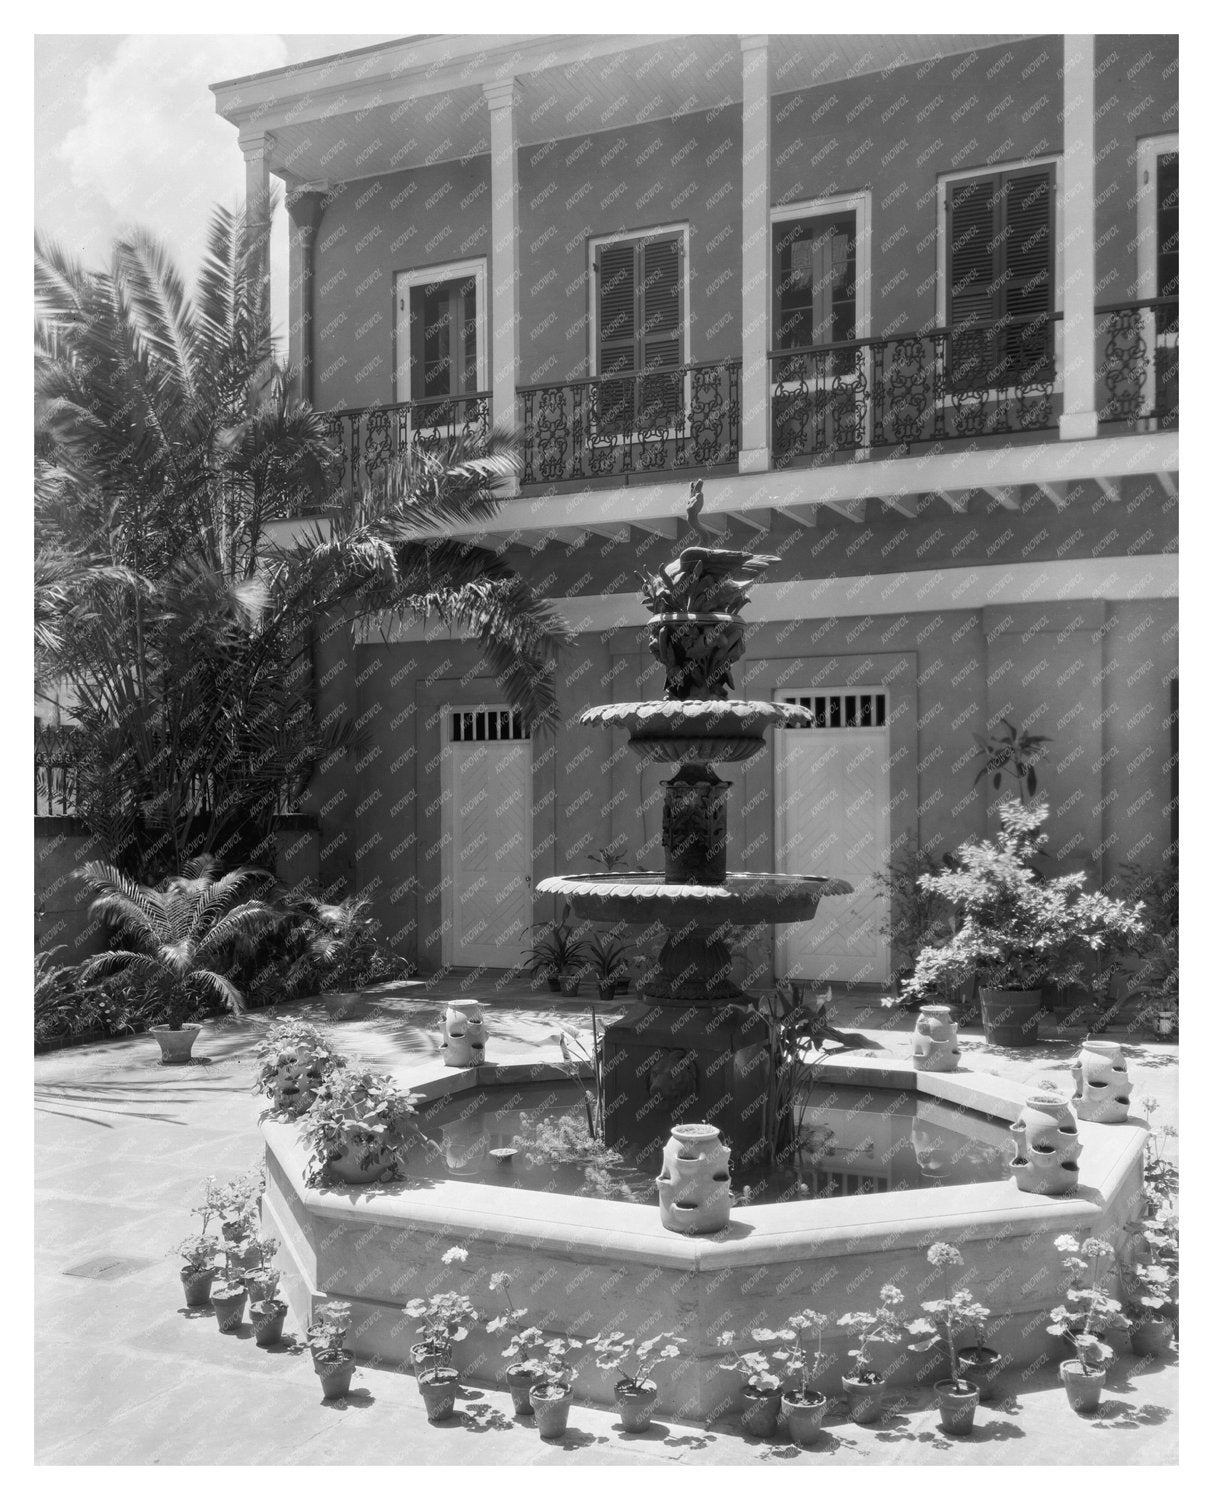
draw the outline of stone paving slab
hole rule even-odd
[[[944,1437],[926,1392],[895,1393],[904,1406],[871,1430],[832,1414],[820,1442],[809,1451],[747,1439],[734,1424],[704,1430],[661,1422],[644,1436],[623,1435],[614,1412],[575,1405],[565,1440],[542,1442],[529,1419],[514,1419],[508,1394],[468,1384],[451,1423],[430,1426],[412,1376],[360,1365],[349,1400],[324,1403],[309,1359],[292,1337],[275,1351],[257,1350],[247,1321],[241,1337],[218,1334],[211,1314],[186,1312],[170,1248],[195,1226],[190,1214],[208,1174],[224,1180],[252,1165],[260,1150],[259,1101],[251,1090],[256,1042],[276,1017],[262,1012],[204,1026],[194,1067],[163,1069],[154,1042],[139,1036],[44,1055],[36,1060],[36,1460],[43,1465],[660,1465],[964,1464],[1165,1465],[1177,1462],[1177,1357],[1142,1365],[1126,1356],[1115,1366],[1104,1403],[1092,1418],[1071,1413],[1052,1366],[1010,1390],[1000,1408],[981,1408],[972,1438]],[[331,1029],[343,1052],[405,1076],[438,1060],[435,1033],[445,994],[461,992],[455,979],[445,986],[390,986],[373,995],[325,998],[289,1009]],[[556,1061],[560,1026],[589,1027],[581,1001],[559,1001],[519,984],[489,1012],[493,1060]],[[1026,1081],[1067,1074],[1075,1043],[1047,1040],[1028,1052],[990,1051],[967,1032],[961,1040],[965,1066]],[[1177,1049],[1161,1044],[1127,1047],[1136,1099],[1157,1097],[1157,1122],[1174,1124],[1177,1104]],[[845,1029],[865,1010],[865,1046],[848,1055],[901,1063],[908,1055],[912,1015],[871,1015],[871,1006],[836,1004],[836,1019]],[[91,1259],[131,1261],[111,1279],[91,1280],[63,1273]]]

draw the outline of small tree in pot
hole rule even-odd
[[[348,1302],[333,1299],[316,1308],[313,1323],[308,1327],[306,1337],[312,1354],[314,1367],[321,1381],[324,1401],[348,1396],[351,1380],[356,1367],[354,1357],[345,1347],[345,1342],[352,1320],[352,1311]]]
[[[779,1418],[781,1399],[780,1376],[772,1370],[768,1356],[760,1350],[741,1352],[734,1348],[736,1336],[732,1330],[717,1335],[716,1344],[729,1352],[719,1361],[721,1369],[741,1373],[746,1377],[742,1392],[743,1406],[741,1421],[743,1429],[752,1436],[766,1439],[775,1436]]]
[[[1102,1337],[1112,1330],[1127,1330],[1129,1326],[1118,1301],[1103,1292],[1103,1282],[1115,1263],[1115,1251],[1108,1242],[1090,1237],[1080,1244],[1073,1235],[1061,1235],[1055,1240],[1070,1282],[1066,1304],[1053,1308],[1048,1331],[1073,1345],[1077,1358],[1062,1360],[1061,1375],[1071,1407],[1080,1414],[1095,1411],[1099,1405],[1108,1365],[1115,1354]],[[1089,1275],[1090,1285],[1084,1288],[1076,1284],[1083,1275]]]
[[[850,1312],[841,1316],[838,1321],[840,1327],[856,1330],[858,1346],[846,1352],[853,1363],[850,1371],[842,1380],[853,1420],[860,1423],[874,1423],[881,1419],[883,1412],[883,1395],[887,1380],[874,1369],[872,1345],[900,1342],[903,1330],[897,1309],[904,1303],[904,1295],[893,1283],[887,1283],[880,1289],[879,1304],[875,1310]]]
[[[614,1388],[623,1430],[630,1433],[644,1432],[649,1427],[659,1388],[651,1374],[660,1363],[678,1358],[687,1339],[670,1333],[662,1333],[640,1343],[632,1336],[613,1331],[596,1336],[588,1346],[595,1351],[597,1368],[607,1371],[618,1370],[621,1375]]]
[[[824,1362],[821,1337],[828,1321],[824,1315],[809,1308],[788,1318],[786,1325],[776,1330],[754,1329],[754,1338],[760,1342],[779,1341],[772,1357],[784,1364],[787,1375],[795,1379],[795,1385],[782,1393],[781,1408],[793,1440],[800,1446],[808,1446],[819,1436],[827,1404],[826,1396],[815,1387]],[[816,1347],[810,1352],[809,1341],[815,1334]]]
[[[971,1433],[975,1413],[981,1394],[979,1386],[967,1377],[958,1354],[957,1339],[961,1329],[977,1327],[990,1317],[989,1309],[978,1304],[967,1289],[952,1290],[950,1274],[964,1264],[956,1247],[944,1242],[935,1242],[927,1251],[928,1263],[943,1272],[945,1296],[921,1304],[927,1318],[913,1321],[906,1329],[913,1336],[929,1335],[924,1339],[907,1347],[919,1353],[941,1344],[946,1345],[950,1378],[935,1382],[934,1388],[940,1404],[941,1424],[946,1432],[957,1436]]]

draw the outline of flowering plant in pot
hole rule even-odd
[[[250,1246],[253,1264],[243,1275],[250,1296],[249,1313],[258,1347],[269,1347],[277,1343],[281,1338],[288,1305],[277,1296],[280,1272],[272,1267],[272,1260],[279,1247],[275,1239],[268,1237],[255,1237]]]
[[[270,1027],[258,1051],[259,1065],[254,1087],[269,1100],[268,1112],[289,1119],[303,1114],[315,1100],[317,1090],[331,1071],[345,1066],[345,1059],[330,1046],[316,1027],[299,1019],[289,1019]]]
[[[1028,807],[1007,803],[1000,810],[1003,827],[995,841],[968,841],[956,852],[957,869],[920,877],[921,885],[955,904],[962,922],[950,940],[921,950],[905,992],[920,997],[944,983],[977,973],[987,1043],[1015,1047],[1035,1042],[1043,985],[1048,981],[1060,987],[1080,977],[1083,953],[1096,953],[1111,939],[1141,931],[1140,905],[1132,908],[1099,892],[1083,891],[1086,876],[1081,873],[1044,878],[1034,864],[1042,855],[1048,806]]]
[[[789,1317],[785,1325],[776,1330],[754,1329],[754,1340],[764,1343],[778,1341],[778,1347],[773,1350],[773,1358],[783,1363],[787,1375],[795,1378],[795,1386],[782,1392],[781,1408],[793,1440],[801,1446],[809,1446],[819,1435],[827,1404],[826,1397],[815,1385],[823,1365],[822,1335],[827,1322],[824,1315],[809,1309]],[[810,1351],[809,1341],[815,1334],[816,1348]]]
[[[217,1326],[221,1333],[237,1333],[241,1326],[248,1295],[245,1270],[240,1258],[240,1245],[229,1243],[223,1246],[224,1264],[221,1277],[213,1283],[211,1291],[211,1302],[216,1314]]]
[[[927,1318],[915,1320],[907,1326],[907,1332],[921,1341],[908,1344],[911,1350],[922,1352],[942,1343],[947,1349],[950,1378],[935,1382],[934,1388],[940,1404],[941,1426],[951,1435],[965,1435],[971,1432],[975,1413],[981,1394],[979,1386],[969,1378],[958,1354],[957,1337],[961,1329],[983,1325],[990,1315],[989,1310],[977,1303],[970,1292],[965,1288],[952,1289],[951,1275],[964,1264],[959,1251],[947,1242],[936,1242],[926,1251],[929,1264],[943,1272],[945,1296],[920,1304]]]
[[[310,1152],[306,1182],[308,1186],[353,1185],[392,1180],[400,1175],[399,1154],[414,1136],[414,1096],[401,1089],[388,1074],[346,1068],[330,1073],[317,1090],[315,1101],[303,1119],[301,1135]]]
[[[1073,1235],[1061,1235],[1055,1240],[1070,1282],[1066,1304],[1053,1308],[1048,1331],[1072,1344],[1077,1357],[1061,1361],[1061,1374],[1072,1409],[1083,1414],[1098,1409],[1108,1365],[1114,1356],[1112,1348],[1102,1338],[1107,1332],[1130,1327],[1118,1301],[1105,1294],[1102,1283],[1116,1261],[1113,1247],[1105,1241],[1091,1237],[1080,1244]],[[1086,1274],[1091,1284],[1085,1288],[1076,1284]]]
[[[212,1215],[220,1220],[226,1266],[243,1271],[257,1265],[257,1254],[254,1243],[257,1237],[261,1200],[265,1186],[264,1168],[259,1164],[217,1187],[213,1176],[206,1181],[204,1204],[193,1211],[203,1216],[204,1224]]]
[[[485,1324],[487,1333],[510,1332],[510,1339],[501,1354],[508,1362],[505,1373],[515,1413],[518,1417],[534,1415],[530,1400],[531,1388],[544,1372],[544,1364],[538,1353],[544,1346],[543,1329],[525,1324],[527,1309],[515,1307],[510,1292],[512,1277],[507,1272],[495,1272],[490,1277],[490,1290],[504,1292],[507,1308]]]
[[[1130,1326],[1130,1342],[1133,1352],[1141,1357],[1160,1354],[1169,1346],[1173,1332],[1173,1323],[1164,1313],[1175,1301],[1178,1278],[1175,1269],[1164,1261],[1133,1264],[1127,1279],[1130,1287],[1125,1296],[1125,1308]]]
[[[180,1275],[188,1308],[200,1308],[209,1304],[212,1285],[216,1272],[220,1243],[217,1236],[204,1232],[209,1219],[204,1219],[202,1232],[186,1237],[176,1248],[182,1260]]]
[[[772,1370],[768,1356],[760,1350],[739,1351],[734,1347],[736,1334],[727,1330],[717,1335],[716,1344],[729,1352],[718,1361],[721,1369],[743,1374],[746,1378],[742,1389],[743,1407],[741,1422],[743,1429],[753,1437],[772,1438],[777,1430],[781,1401],[781,1383],[779,1374]]]
[[[321,1381],[324,1401],[347,1396],[356,1365],[354,1357],[345,1347],[345,1339],[348,1334],[352,1319],[352,1311],[348,1302],[334,1299],[320,1305],[315,1309],[314,1318],[306,1333],[307,1344],[312,1354],[314,1368]]]
[[[567,1360],[567,1355],[583,1346],[581,1340],[562,1337],[555,1337],[541,1342],[537,1347],[543,1351],[538,1360],[539,1371],[529,1393],[536,1420],[537,1429],[541,1438],[548,1439],[562,1436],[566,1430],[571,1403],[574,1372]]]
[[[453,1411],[459,1375],[452,1362],[453,1345],[466,1339],[471,1325],[477,1321],[478,1315],[467,1296],[458,1291],[447,1291],[409,1300],[404,1309],[405,1316],[422,1326],[422,1338],[410,1349],[414,1368],[430,1421],[435,1423],[449,1417]],[[468,1252],[462,1246],[452,1246],[442,1257],[444,1264],[452,1265],[466,1261]]]
[[[623,1430],[630,1433],[644,1432],[649,1427],[657,1396],[657,1385],[651,1374],[660,1363],[677,1358],[688,1340],[671,1333],[663,1333],[638,1343],[636,1337],[612,1331],[597,1335],[588,1345],[595,1351],[597,1368],[606,1371],[618,1370],[621,1376],[614,1388]]]
[[[883,1412],[883,1395],[887,1380],[874,1369],[872,1345],[899,1342],[903,1332],[898,1310],[904,1301],[904,1294],[890,1282],[881,1287],[877,1309],[844,1313],[838,1321],[840,1327],[854,1330],[858,1338],[858,1346],[846,1352],[853,1362],[850,1372],[844,1375],[842,1381],[853,1420],[860,1423],[872,1423],[880,1420]]]

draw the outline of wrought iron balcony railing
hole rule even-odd
[[[334,462],[334,479],[341,497],[348,497],[367,485],[395,459],[417,445],[450,441],[460,435],[468,437],[486,436],[489,430],[491,401],[488,392],[475,393],[426,401],[395,403],[327,412],[332,442],[340,455]]]
[[[825,462],[862,458],[874,449],[1051,430],[1057,426],[1055,327],[1061,315],[1052,315],[968,324],[916,333],[779,351],[770,355],[772,458],[777,467],[807,456]]]
[[[735,465],[739,447],[740,405],[740,359],[520,388],[523,420],[523,485]]]
[[[34,741],[34,816],[68,816],[77,814],[77,770],[78,750],[76,736],[70,727],[44,726],[36,722]]]
[[[1179,368],[1178,364],[1179,304],[1177,297],[1135,300],[1096,308],[1097,398],[1100,423],[1127,423],[1147,431],[1172,430],[1178,422]]]

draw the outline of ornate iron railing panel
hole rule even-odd
[[[807,456],[826,462],[865,457],[869,450],[1054,429],[1057,425],[1055,327],[1060,315],[1053,314],[802,348],[770,354],[772,459],[777,467]]]
[[[1126,423],[1147,431],[1170,430],[1178,425],[1179,368],[1178,362],[1179,298],[1153,298],[1119,303],[1096,308],[1097,398],[1100,423]]]
[[[77,746],[75,734],[70,727],[42,726],[35,721],[34,742],[34,816],[71,816],[77,814]]]
[[[740,434],[740,359],[719,362],[519,388],[523,415],[523,485],[731,465],[737,462]]]
[[[461,435],[467,438],[486,437],[489,430],[491,405],[488,393],[480,393],[420,402],[405,402],[327,412],[330,434],[334,448],[333,481],[340,496],[348,497],[369,485],[392,461],[415,446],[448,442]]]

